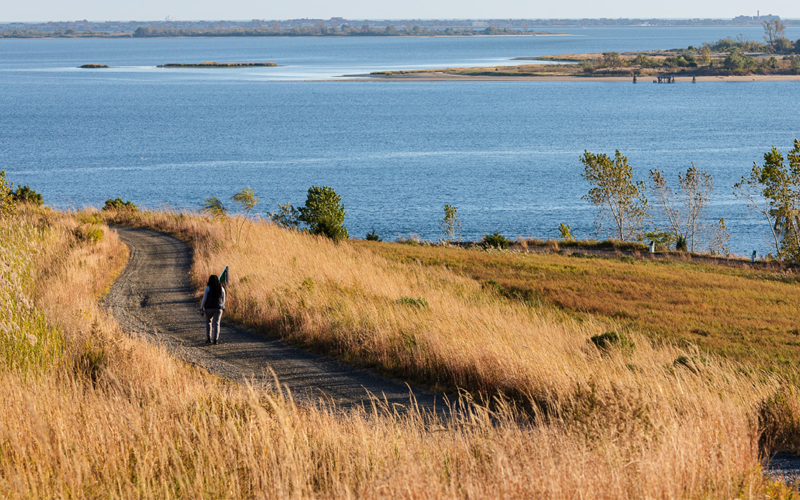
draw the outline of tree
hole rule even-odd
[[[254,191],[251,187],[247,187],[232,196],[232,200],[244,211],[244,217],[238,222],[237,241],[239,241],[241,237],[241,232],[243,227],[251,212],[260,201],[255,195]]]
[[[700,48],[697,60],[699,64],[704,65],[708,65],[711,61],[710,54],[711,52],[708,44],[705,44]]]
[[[457,207],[445,203],[444,208],[444,217],[439,225],[444,235],[443,241],[448,242],[455,240],[460,240],[461,228],[462,227],[461,222],[458,216],[458,211]]]
[[[775,40],[774,47],[776,52],[781,54],[790,53],[794,50],[794,43],[788,39],[784,37],[780,37]]]
[[[15,210],[15,204],[13,196],[13,183],[7,180],[5,169],[0,172],[0,218],[12,215]]]
[[[642,181],[632,181],[632,169],[626,158],[617,150],[613,160],[604,154],[595,155],[586,151],[580,159],[584,166],[583,178],[590,183],[591,187],[588,194],[582,198],[596,206],[600,209],[595,223],[601,232],[603,219],[609,216],[614,224],[614,236],[621,241],[631,238],[640,237],[644,222],[648,215],[648,204],[645,194],[645,186]]]
[[[138,27],[135,31],[133,35],[135,37],[147,37],[152,36],[153,33],[153,29],[149,27]]]
[[[212,196],[204,200],[202,211],[205,212],[214,217],[224,218],[227,214],[228,210],[220,200],[214,196]]]
[[[769,152],[764,153],[764,165],[754,164],[749,175],[742,177],[741,181],[734,185],[735,194],[739,197],[746,199],[749,207],[763,215],[769,226],[773,237],[777,256],[795,262],[800,261],[800,140],[795,139],[793,149],[787,154],[788,166],[784,161],[782,153],[773,146]]]
[[[606,52],[601,55],[603,56],[602,63],[604,67],[617,68],[624,65],[624,61],[623,60],[618,52]]]
[[[560,233],[561,239],[565,241],[575,241],[575,238],[571,231],[571,226],[563,223],[560,223],[559,229]]]
[[[678,173],[680,192],[677,198],[663,176],[663,172],[651,169],[650,174],[652,189],[656,194],[664,213],[675,235],[689,242],[688,249],[695,252],[697,233],[703,231],[700,221],[703,212],[713,187],[713,180],[711,175],[704,171],[699,170],[693,165],[684,173]]]
[[[268,212],[268,217],[272,222],[285,229],[297,229],[300,223],[299,218],[299,211],[289,203],[282,205],[278,204],[278,210],[272,212]]]
[[[307,224],[311,233],[326,236],[336,242],[349,238],[349,233],[343,225],[346,213],[344,204],[340,202],[341,198],[332,188],[325,186],[321,187],[313,186],[308,191],[307,199],[304,207],[300,207],[298,220]]]
[[[785,30],[785,25],[780,21],[782,20],[775,18],[777,19],[767,20],[761,22],[765,32],[764,40],[772,46],[774,47],[776,40],[780,38],[783,38]]]
[[[730,70],[743,70],[751,68],[757,64],[757,60],[750,56],[744,55],[737,47],[727,55],[723,62],[724,68]]]
[[[729,256],[731,253],[729,247],[729,241],[730,235],[727,227],[724,218],[720,218],[718,222],[715,226],[711,234],[711,240],[709,244],[709,253],[712,255],[716,255]]]

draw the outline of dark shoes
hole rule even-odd
[[[217,340],[213,340],[215,341],[211,341],[213,342],[211,343],[215,345],[219,343],[218,342]]]
[[[205,342],[207,344],[213,343],[212,342],[210,338],[209,338],[207,338]]]

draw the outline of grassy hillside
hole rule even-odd
[[[3,497],[226,498],[262,497],[277,498],[788,498],[792,491],[762,476],[758,450],[797,449],[800,402],[792,385],[749,366],[722,361],[697,351],[653,344],[632,332],[628,344],[594,344],[588,337],[605,331],[605,320],[577,319],[547,306],[531,306],[485,290],[481,282],[446,269],[387,259],[360,245],[339,244],[261,223],[245,223],[242,240],[236,240],[229,221],[182,214],[101,215],[27,211],[0,222],[0,263],[5,271],[0,307],[12,313],[2,318],[4,384],[0,392],[0,491]],[[469,404],[448,419],[379,411],[374,415],[295,405],[263,390],[226,382],[173,359],[162,349],[126,335],[96,302],[123,264],[127,251],[103,221],[125,219],[128,223],[160,228],[182,236],[194,246],[196,282],[228,263],[232,272],[229,317],[354,361],[422,378],[438,375],[440,384],[513,391],[530,396],[542,411],[532,420],[501,404],[493,412]]]
[[[428,268],[447,269],[483,283],[485,288],[520,302],[556,308],[579,320],[602,319],[610,325],[619,324],[629,331],[642,332],[651,338],[690,343],[737,360],[751,362],[776,369],[796,366],[800,358],[800,275],[791,270],[723,266],[704,263],[641,259],[631,257],[599,258],[583,254],[496,252],[369,242],[358,242],[358,246],[397,262],[422,265]]]

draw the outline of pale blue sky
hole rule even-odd
[[[758,2],[739,0],[717,1],[703,0],[609,0],[605,1],[589,0],[401,0],[397,1],[353,0],[155,0],[0,0],[0,22],[15,21],[55,21],[87,19],[96,21],[113,20],[160,20],[169,15],[182,20],[255,19],[322,18],[337,16],[354,19],[445,18],[550,18],[645,17],[678,18],[706,17],[729,18],[739,15],[754,15],[758,9],[763,14],[773,13],[785,18],[800,18],[800,0],[766,0]]]

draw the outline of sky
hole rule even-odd
[[[62,21],[88,19],[94,21],[119,20],[162,20],[169,15],[181,20],[229,20],[315,18],[345,17],[351,19],[399,19],[574,18],[731,18],[737,15],[773,14],[786,18],[800,18],[800,0],[767,0],[760,2],[737,0],[670,0],[666,1],[640,0],[414,0],[391,1],[383,0],[130,0],[0,0],[0,22],[19,21]]]

